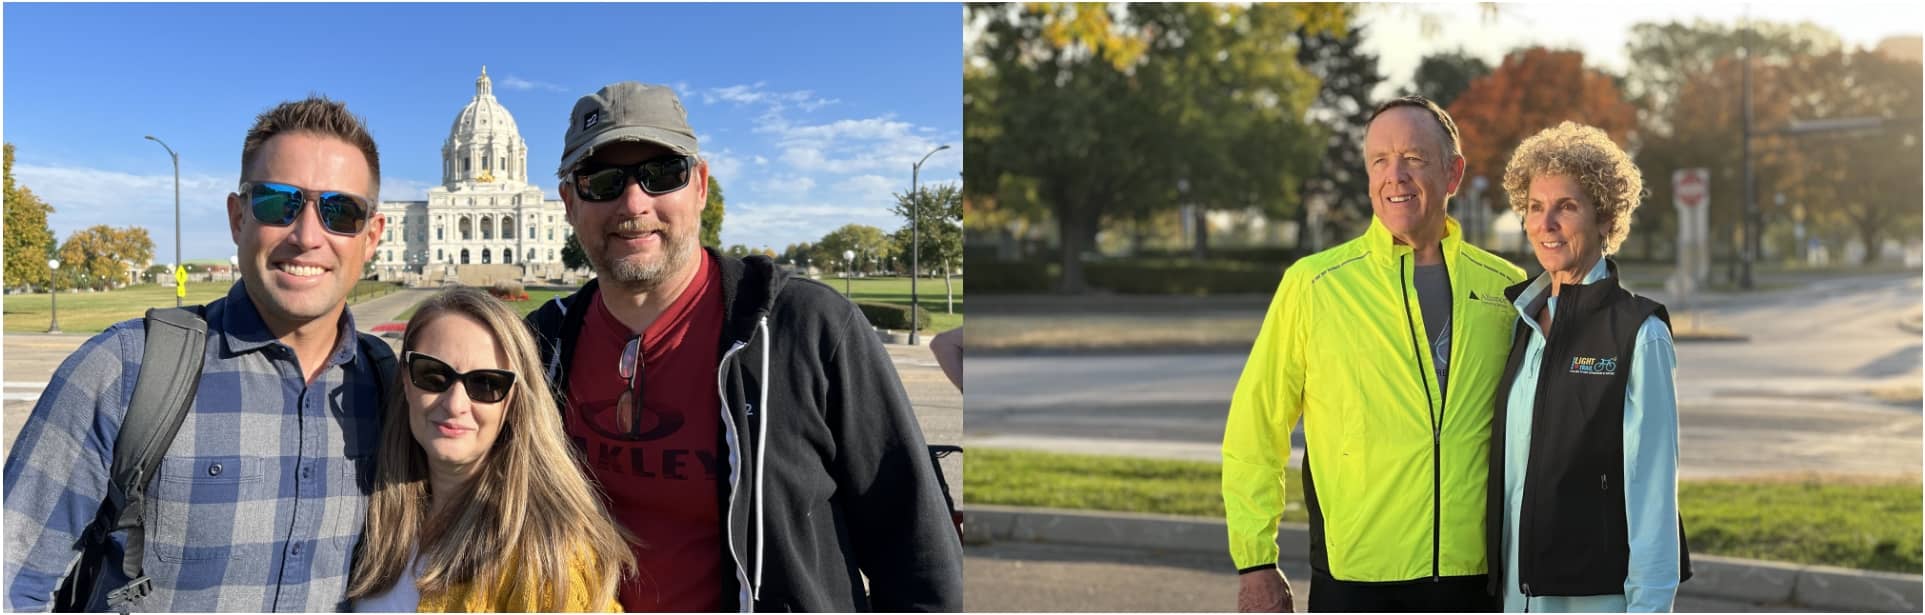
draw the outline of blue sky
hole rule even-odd
[[[93,224],[146,226],[155,239],[157,263],[173,259],[173,172],[165,152],[142,135],[161,137],[181,155],[182,252],[187,259],[223,259],[234,250],[223,219],[224,197],[238,181],[240,143],[255,114],[282,101],[325,92],[367,119],[381,151],[384,201],[421,199],[440,179],[439,152],[457,112],[474,96],[474,80],[484,64],[528,145],[530,171],[551,198],[567,115],[577,97],[619,80],[670,84],[681,93],[705,156],[728,198],[722,243],[781,249],[855,221],[893,231],[904,222],[889,212],[891,193],[908,191],[911,163],[941,144],[952,146],[923,165],[924,182],[958,182],[961,165],[960,7],[956,5],[736,5],[310,4],[62,5],[8,4],[4,8],[3,138],[16,146],[15,178],[56,207],[50,222],[59,238]]]

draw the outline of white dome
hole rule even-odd
[[[450,140],[468,140],[493,136],[519,139],[518,129],[513,118],[492,94],[492,83],[483,66],[481,75],[476,79],[476,96],[460,111],[451,128]]]
[[[457,114],[444,145],[444,184],[455,190],[458,184],[479,184],[525,182],[526,148],[513,117],[492,94],[492,83],[484,67],[475,82],[476,96]]]

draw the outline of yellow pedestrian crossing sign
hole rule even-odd
[[[186,298],[186,289],[185,285],[187,281],[187,272],[184,266],[177,266],[174,273],[174,278],[176,282],[176,291],[177,297]]]

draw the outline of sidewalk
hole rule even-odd
[[[407,311],[439,290],[438,289],[422,288],[404,288],[349,306],[359,331],[373,333],[376,326],[396,320],[399,315]]]
[[[1756,610],[1787,611],[1920,612],[1925,576],[1858,570],[1692,554],[1694,577],[1680,586],[1678,602],[1707,604],[1717,611]],[[1123,548],[1146,552],[1188,555],[1221,555],[1227,568],[1227,533],[1224,521],[1215,518],[1012,507],[972,504],[965,507],[967,536],[972,546],[1001,541]],[[1279,526],[1278,545],[1283,556],[1308,553],[1309,537],[1307,525],[1286,523]],[[1303,564],[1299,561],[1286,561],[1286,566]]]

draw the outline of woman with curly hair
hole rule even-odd
[[[1564,121],[1525,140],[1512,155],[1502,182],[1544,272],[1505,290],[1520,318],[1493,416],[1487,539],[1493,593],[1502,596],[1505,611],[1656,612],[1671,610],[1678,584],[1691,574],[1676,494],[1678,448],[1674,350],[1665,306],[1622,288],[1612,255],[1626,236],[1643,192],[1643,179],[1630,157],[1597,128]]]
[[[530,331],[505,305],[479,289],[461,287],[432,296],[417,309],[404,334],[400,382],[388,399],[365,529],[351,573],[349,596],[358,612],[512,612],[621,611],[615,595],[618,580],[636,570],[629,539],[612,521],[564,435],[559,410],[544,380]]]

